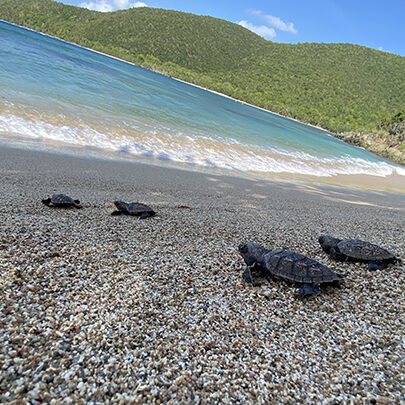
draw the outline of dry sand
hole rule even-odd
[[[404,259],[405,194],[371,193],[334,187],[256,181],[136,164],[78,158],[2,147],[0,151],[0,286],[0,402],[23,403],[317,403],[399,403],[405,401],[404,352],[404,265],[395,265],[383,271],[368,272],[363,264],[333,262],[320,249],[316,238],[322,233],[366,239],[383,246]],[[283,247],[306,254],[348,275],[341,289],[325,287],[320,296],[300,300],[294,294],[296,288],[281,281],[265,280],[261,286],[249,286],[240,279],[244,266],[236,248],[242,241],[254,241],[270,248]],[[159,213],[156,217],[143,220],[130,217],[111,217],[112,201],[119,199],[150,204]],[[39,201],[55,192],[63,192],[83,201],[84,209],[59,210],[46,207]]]

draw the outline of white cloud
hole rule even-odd
[[[80,3],[78,7],[83,7],[92,10],[104,12],[109,12],[122,9],[126,9],[136,7],[149,7],[145,3],[137,1],[125,0],[94,0],[96,1],[84,2]]]
[[[245,20],[240,21],[236,23],[263,37],[266,39],[273,39],[277,35],[274,29],[263,25],[259,26],[255,26],[255,25]]]
[[[381,46],[380,45],[377,49],[383,52],[392,53],[396,54],[395,53],[397,52],[393,52],[384,48]]]
[[[251,13],[260,17],[266,21],[269,26],[279,30],[296,34],[298,33],[298,30],[293,26],[295,25],[291,22],[285,22],[278,17],[270,15],[265,14],[264,15],[262,11],[258,10],[252,10]]]

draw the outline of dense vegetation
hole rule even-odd
[[[377,152],[405,163],[405,143],[402,136],[390,130],[388,122],[405,107],[405,57],[350,44],[327,44],[315,43],[283,44],[267,41],[239,25],[215,18],[159,9],[139,8],[107,13],[101,13],[48,0],[0,0],[0,18],[110,54],[171,76],[186,80],[299,120],[321,126],[335,133],[348,133],[345,140],[371,148],[369,144],[361,141],[364,136],[386,144],[386,150]],[[397,151],[392,156],[391,149]]]
[[[393,116],[387,117],[379,122],[377,126],[377,130],[367,132],[347,132],[336,135],[341,139],[352,144],[366,148],[375,153],[402,164],[405,164],[405,110],[403,110]]]

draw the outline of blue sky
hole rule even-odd
[[[247,1],[235,0],[230,1],[210,0],[200,1],[166,0],[60,0],[66,4],[78,5],[101,11],[110,11],[137,6],[145,6],[177,10],[216,17],[240,24],[273,41],[293,43],[302,42],[324,42],[353,43],[405,56],[405,0],[293,0],[280,0],[276,1],[254,0]]]

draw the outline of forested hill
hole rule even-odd
[[[0,19],[24,26],[97,50],[113,55],[165,74],[191,82],[302,121],[317,125],[337,133],[351,133],[347,140],[373,150],[373,138],[384,144],[376,152],[405,163],[405,132],[390,132],[382,124],[390,121],[405,109],[405,58],[400,56],[356,45],[311,43],[283,44],[268,41],[236,24],[216,18],[160,9],[140,8],[103,13],[67,5],[49,0],[0,0]]]

